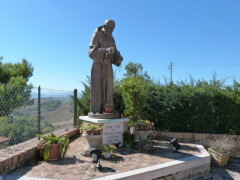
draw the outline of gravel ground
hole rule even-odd
[[[215,166],[211,166],[211,170],[209,175],[205,177],[198,179],[201,180],[240,180],[240,159],[232,158],[230,158],[230,159],[227,166],[220,168],[219,168]]]

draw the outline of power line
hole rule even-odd
[[[205,67],[240,67],[240,65],[205,65],[207,64],[203,65],[201,65],[197,64],[199,65],[195,64],[188,64],[174,63],[178,65],[189,66],[196,66],[200,67],[198,66]]]

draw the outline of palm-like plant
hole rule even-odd
[[[50,133],[52,134],[45,136],[38,134],[36,136],[40,137],[43,142],[44,140],[43,149],[43,157],[45,161],[47,161],[49,157],[50,152],[50,148],[51,144],[58,144],[59,150],[59,158],[63,157],[66,153],[69,145],[69,138],[65,135],[61,137],[57,137],[54,133]]]

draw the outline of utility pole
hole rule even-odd
[[[170,68],[170,82],[172,85],[172,70],[173,66],[171,61],[170,64],[168,68],[169,70]]]

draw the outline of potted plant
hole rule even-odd
[[[105,113],[112,113],[113,108],[113,104],[112,103],[108,103],[106,104],[105,105]]]
[[[133,125],[136,129],[137,130],[143,131],[147,130],[151,130],[154,124],[154,123],[151,122],[147,120],[139,120],[135,122],[134,121]]]
[[[84,123],[82,127],[79,128],[79,129],[82,134],[83,130],[85,133],[81,135],[86,139],[87,143],[85,148],[82,152],[81,155],[86,156],[90,156],[90,153],[91,149],[96,148],[98,148],[102,143],[102,139],[101,130],[103,127],[103,123],[93,124],[95,123]]]
[[[92,123],[87,123],[85,124],[79,128],[79,129],[82,134],[83,130],[87,133],[85,134],[92,135],[100,135],[101,131],[102,127],[103,129],[103,124],[101,123],[96,124]]]
[[[125,145],[127,148],[131,148],[134,142],[135,136],[135,135],[128,132],[124,132],[126,133],[123,133],[123,137]]]
[[[135,127],[136,141],[137,139],[140,146],[142,142],[147,139],[147,138],[150,133],[152,133],[152,130],[154,123],[151,122],[147,120],[139,120],[133,123],[133,127]]]
[[[233,147],[234,146],[230,144],[222,141],[221,140],[218,140],[210,142],[210,148],[208,148],[208,151],[212,158],[212,163],[217,166],[219,167],[223,167],[223,166],[227,165],[229,158],[231,154],[231,150]]]
[[[152,152],[153,150],[153,144],[151,140],[146,139],[146,140],[143,141],[141,145],[141,150],[144,152]]]
[[[111,158],[112,154],[113,156],[114,150],[116,150],[117,149],[115,145],[107,144],[103,145],[102,145],[99,147],[102,152],[102,156],[103,155],[105,159],[107,159]]]
[[[40,153],[43,153],[43,157],[45,161],[49,160],[50,161],[56,160],[61,158],[66,154],[69,144],[69,138],[65,135],[61,137],[58,137],[54,134],[52,133],[46,136],[44,136],[39,134],[35,135],[41,138],[41,141],[45,141],[39,145],[40,151]]]

